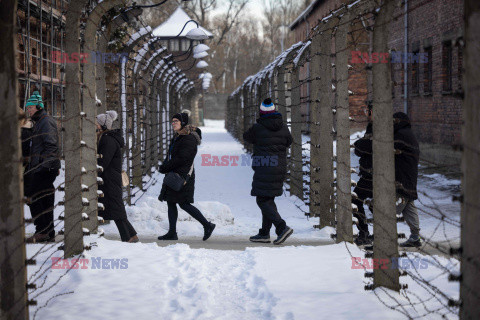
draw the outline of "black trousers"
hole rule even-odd
[[[129,219],[116,219],[114,221],[119,231],[122,243],[123,242],[127,242],[131,239],[130,238],[138,234],[137,233],[137,232],[128,220]]]
[[[358,208],[358,212],[353,214],[358,220],[358,228],[360,237],[366,237],[369,233],[368,229],[368,225],[366,221],[366,215],[363,201],[368,198],[373,198],[372,186],[372,182],[361,177],[354,190],[358,197],[358,199],[351,200]]]
[[[286,222],[283,220],[278,212],[276,205],[274,201],[274,197],[267,197],[257,196],[256,200],[257,204],[261,210],[262,214],[262,227],[259,231],[259,235],[265,236],[269,235],[272,225],[274,225],[276,229],[276,234],[278,235],[284,230],[286,226]]]
[[[190,203],[179,203],[180,208],[184,210],[194,218],[201,223],[204,228],[208,226],[209,223],[200,211]],[[168,208],[169,228],[169,233],[176,233],[176,225],[178,217],[178,210],[175,202],[167,201]]]
[[[35,233],[47,234],[51,237],[55,237],[53,212],[55,200],[55,188],[53,184],[57,175],[57,171],[43,171],[38,173],[34,173],[30,182],[29,191],[32,198],[32,202],[30,206],[31,213],[36,229]]]

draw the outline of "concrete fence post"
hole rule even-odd
[[[335,44],[336,56],[335,60],[336,82],[336,113],[337,135],[337,162],[336,166],[337,178],[337,242],[347,241],[348,242],[353,242],[352,220],[351,191],[350,142],[349,100],[348,85],[348,46],[347,35],[349,26],[350,14],[348,11],[341,17],[335,36]]]
[[[333,23],[333,18],[319,28],[323,31],[312,38],[311,82],[311,127],[310,174],[310,214],[316,216],[320,216],[320,228],[328,226],[335,227],[335,217],[333,205],[333,139],[332,134],[333,116],[331,103],[332,89],[331,77],[332,73],[331,66],[331,39]]]
[[[64,224],[65,228],[64,249],[64,257],[68,258],[79,253],[83,252],[84,247],[83,243],[82,214],[83,209],[82,200],[82,154],[80,145],[81,137],[81,119],[80,114],[81,110],[80,99],[81,92],[80,69],[79,63],[67,63],[65,67],[65,78],[66,82],[65,93],[66,105],[64,126],[65,130],[64,136],[65,140],[65,147],[64,151],[65,159],[65,181],[69,181],[65,185],[65,219]],[[80,0],[71,2],[67,11],[66,20],[65,52],[70,56],[75,52],[80,52],[79,32],[80,26],[81,11],[88,1],[86,0]]]
[[[465,0],[465,47],[464,54],[465,68],[464,81],[465,95],[464,106],[463,144],[462,173],[463,201],[461,219],[461,245],[462,249],[461,260],[461,270],[460,297],[461,301],[460,316],[462,320],[480,318],[480,249],[479,245],[480,239],[478,228],[480,224],[480,189],[479,185],[480,177],[479,165],[480,161],[480,96],[479,92],[480,82],[480,76],[478,72],[480,68],[480,62],[478,58],[480,54],[480,2],[473,0]]]
[[[23,202],[22,162],[18,110],[19,105],[17,91],[18,84],[16,67],[16,31],[17,1],[13,0],[2,1],[2,8],[0,12],[0,22],[2,26],[0,30],[0,104],[2,108],[2,115],[0,119],[0,131],[2,135],[0,142],[0,160],[3,166],[0,172],[0,179],[2,183],[0,190],[0,319],[29,319],[28,306],[27,275]]]
[[[291,80],[291,132],[293,140],[291,152],[292,167],[290,177],[291,193],[303,201],[304,196],[303,193],[303,168],[302,135],[302,116],[300,102],[300,68],[296,66],[292,69]]]
[[[374,287],[382,286],[396,291],[400,290],[399,279],[399,270],[391,266],[393,260],[398,258],[398,241],[396,212],[395,167],[393,129],[393,112],[391,84],[390,63],[375,63],[372,70],[373,76],[373,194],[374,201],[373,210],[375,216],[373,229],[374,233],[374,259],[384,259],[388,261],[387,267],[374,269]],[[395,1],[387,1],[382,7],[376,18],[373,34],[373,52],[388,52],[389,21],[392,21]]]

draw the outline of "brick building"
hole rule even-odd
[[[65,31],[65,14],[68,4],[68,0],[19,0],[18,5],[18,12],[17,21],[18,25],[17,44],[17,67],[19,86],[19,96],[20,106],[24,106],[25,102],[33,91],[37,90],[41,93],[46,107],[51,114],[57,118],[61,117],[62,109],[63,93],[65,85],[61,70],[61,64],[53,61],[52,52],[57,51],[63,51],[63,35]]]
[[[460,142],[462,117],[462,50],[461,46],[463,30],[463,1],[459,0],[404,0],[402,6],[396,9],[394,13],[395,19],[390,23],[389,43],[391,51],[411,53],[415,56],[422,54],[426,57],[426,61],[409,60],[391,64],[393,85],[392,96],[395,111],[404,111],[411,117],[413,129],[421,145],[422,159],[443,164],[459,164],[460,156],[452,147]],[[321,19],[340,6],[351,1],[337,0],[313,0],[309,7],[291,24],[290,28],[295,33],[295,41],[303,41],[312,27]],[[366,64],[353,64],[349,76],[349,88],[354,94],[350,99],[350,115],[361,121],[363,114],[362,110],[366,100],[371,100],[371,73],[365,70]],[[351,49],[367,53],[371,51],[371,33],[364,29],[352,26],[350,30],[356,30],[355,43],[351,43]],[[303,80],[308,77],[309,67],[307,63],[301,71]],[[302,88],[302,96],[309,96],[308,84]],[[308,114],[308,105],[304,108]]]
[[[390,43],[392,50],[407,52],[425,54],[428,59],[427,63],[407,63],[405,76],[405,64],[399,63],[392,64],[392,76],[395,85],[393,95],[394,107],[395,111],[405,111],[411,119],[413,129],[421,143],[422,158],[438,163],[455,164],[460,162],[460,155],[452,150],[452,146],[461,142],[462,107],[462,48],[458,45],[462,42],[463,30],[463,0],[434,0],[427,2],[419,0],[407,0],[407,12],[405,16],[405,6],[396,10],[395,15],[400,17],[391,24]]]
[[[295,42],[302,41],[306,39],[312,28],[316,26],[319,20],[330,14],[330,12],[338,8],[344,3],[348,3],[352,1],[340,0],[315,0],[290,24],[290,28],[295,34]],[[363,64],[352,64],[349,73],[349,90],[355,94],[349,96],[350,110],[350,116],[360,122],[359,126],[362,126],[365,119],[364,109],[367,98],[367,73]],[[354,37],[349,49],[367,52],[370,44],[367,31],[363,28],[361,20],[355,19],[350,27],[350,31]],[[309,109],[310,83],[306,82],[301,86],[302,108],[303,114],[308,118]],[[310,63],[307,62],[300,70],[300,80],[308,79],[310,75]]]

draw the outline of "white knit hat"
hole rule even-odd
[[[100,126],[105,130],[106,129],[110,130],[112,129],[113,121],[115,121],[116,120],[118,116],[117,112],[113,110],[108,110],[110,111],[106,111],[106,114],[101,114],[97,115],[97,121]]]

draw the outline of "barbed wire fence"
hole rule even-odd
[[[41,1],[25,4],[26,11],[18,11],[15,1],[2,2],[2,59],[6,67],[2,71],[2,101],[5,111],[0,120],[0,126],[5,134],[1,143],[2,157],[7,167],[1,172],[4,183],[1,201],[1,237],[0,282],[1,318],[22,319],[35,318],[37,313],[57,297],[74,293],[74,288],[55,293],[53,289],[72,270],[77,268],[86,251],[96,246],[96,242],[84,243],[104,234],[97,225],[104,220],[97,213],[105,208],[98,200],[104,196],[98,187],[103,182],[100,176],[103,168],[96,164],[101,155],[97,154],[96,115],[110,109],[117,110],[120,126],[128,145],[124,150],[124,168],[129,174],[130,185],[125,189],[125,201],[132,206],[143,196],[148,188],[158,182],[153,174],[165,155],[168,144],[173,134],[169,122],[173,114],[189,108],[194,92],[194,83],[189,81],[151,32],[151,28],[139,17],[138,9],[133,2],[122,0],[105,0],[101,2],[81,0],[70,2],[67,9],[62,0],[58,9],[53,7],[58,3]],[[125,34],[119,41],[119,47],[128,49],[126,58],[112,62],[107,70],[102,60],[91,63],[80,58],[73,63],[66,61],[47,61],[45,54],[40,62],[40,70],[55,68],[61,70],[60,99],[46,99],[47,107],[57,103],[55,116],[59,123],[59,135],[62,142],[61,153],[52,157],[64,162],[54,188],[23,196],[23,175],[35,174],[39,166],[26,168],[22,174],[21,143],[26,143],[39,136],[30,136],[26,142],[19,139],[19,115],[18,86],[16,65],[17,35],[16,24],[26,20],[30,23],[30,14],[47,24],[54,16],[41,16],[46,12],[54,13],[61,23],[47,28],[54,28],[60,39],[60,45],[47,44],[41,35],[37,41],[42,53],[42,46],[59,51],[61,56],[72,57],[88,50],[95,52],[113,41],[115,30],[122,29]],[[53,242],[26,245],[26,230],[31,230],[36,220],[47,218],[54,213],[53,226],[60,236]],[[37,67],[30,45],[30,25],[22,30],[23,43],[27,44],[24,54],[24,67],[31,71]],[[47,208],[33,219],[24,217],[24,206],[36,205],[54,196],[54,207]],[[71,261],[70,267],[52,273],[53,259],[59,258],[59,251]],[[25,98],[37,83],[28,72],[28,86],[23,87]],[[139,31],[132,25],[125,28],[133,20],[143,26]],[[28,18],[21,21],[17,18],[20,14]],[[38,86],[42,87],[40,75]]]
[[[352,225],[359,223],[351,214],[361,214],[352,199],[369,206],[373,213],[373,218],[364,216],[369,225],[373,225],[373,245],[361,247],[365,254],[365,259],[353,256],[350,247],[345,245],[353,260],[365,271],[365,289],[372,291],[386,307],[398,311],[410,319],[435,316],[446,318],[474,319],[479,316],[478,284],[480,279],[478,233],[474,230],[480,215],[478,201],[478,156],[480,149],[478,130],[480,126],[478,111],[476,107],[478,83],[478,62],[474,60],[478,53],[478,35],[472,30],[479,25],[474,17],[479,11],[478,5],[469,0],[465,2],[465,12],[473,12],[465,20],[464,36],[449,38],[445,45],[458,48],[457,69],[451,80],[460,90],[456,96],[464,96],[463,109],[465,122],[461,145],[452,144],[452,148],[462,150],[463,164],[461,172],[457,166],[433,161],[421,163],[421,170],[428,172],[419,178],[425,185],[418,188],[418,210],[428,226],[427,231],[421,233],[423,244],[420,248],[398,251],[398,238],[405,238],[402,215],[396,213],[400,199],[396,191],[400,187],[395,180],[395,158],[399,155],[415,156],[416,147],[394,139],[393,104],[394,94],[404,88],[406,74],[402,74],[402,81],[396,81],[397,71],[390,60],[379,63],[373,63],[372,54],[391,53],[394,49],[389,46],[389,34],[392,23],[408,13],[414,12],[432,1],[420,2],[406,10],[402,2],[361,0],[344,5],[331,12],[314,26],[305,41],[295,44],[258,73],[247,78],[230,96],[227,103],[225,128],[252,153],[252,146],[243,141],[242,135],[258,118],[258,107],[265,98],[272,97],[292,133],[293,141],[289,157],[289,169],[285,192],[295,196],[300,200],[297,206],[308,217],[319,217],[317,228],[336,228],[332,237],[337,242],[353,242],[354,237]],[[362,200],[351,188],[363,189],[352,178],[361,168],[352,155],[353,142],[359,138],[371,140],[372,149],[357,150],[373,157],[370,181],[373,185],[373,196]],[[373,105],[373,136],[350,135],[350,127],[366,126],[368,122],[351,104],[361,99],[367,105]],[[441,170],[450,178],[462,178],[462,187],[459,180],[449,180],[448,187],[453,190],[449,200],[442,194],[435,193],[437,175],[428,175],[433,170]],[[411,124],[417,131],[425,126],[425,121],[412,116]],[[428,277],[419,265],[420,260],[425,258],[432,273]],[[460,282],[459,290],[443,290],[447,282]],[[445,94],[441,85],[431,87],[430,95]],[[349,58],[352,51],[363,52],[359,63]],[[351,81],[358,81],[362,77],[367,80],[354,92]],[[418,63],[409,71],[419,75]],[[407,193],[416,191],[403,188]],[[302,110],[306,104],[309,111]],[[306,68],[310,73],[301,72]]]

